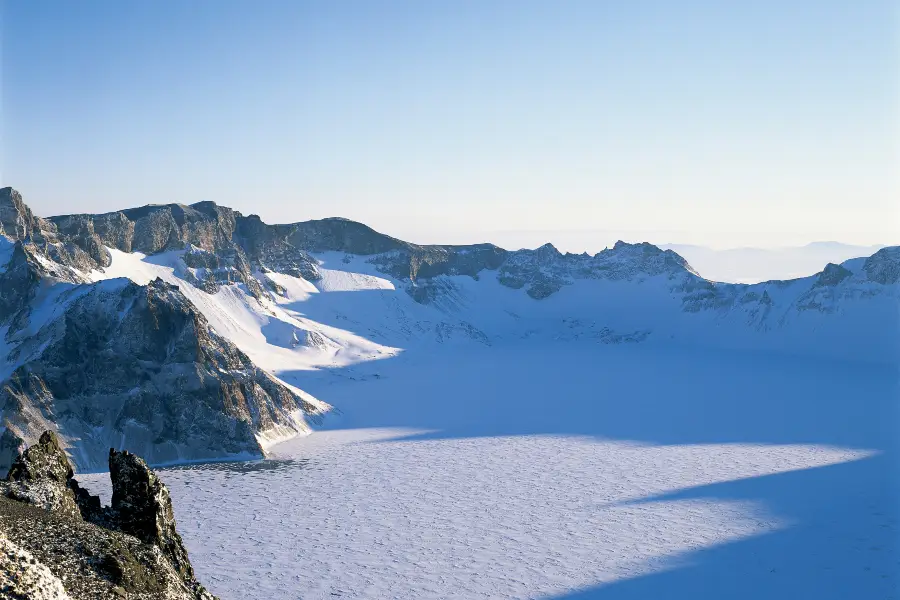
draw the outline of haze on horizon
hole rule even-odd
[[[825,239],[866,246],[900,242],[900,149],[900,12],[893,1],[758,2],[744,7],[710,2],[511,2],[420,3],[398,0],[381,2],[177,2],[7,3],[2,6],[2,152],[0,184],[16,187],[39,215],[108,211],[150,203],[213,201],[276,223],[343,215],[405,240],[424,243],[496,242],[541,233],[558,246],[589,234],[593,252],[617,239],[726,247],[796,246]]]

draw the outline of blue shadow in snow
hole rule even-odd
[[[638,501],[642,503],[684,500],[757,500],[778,516],[786,516],[795,523],[773,532],[696,551],[669,560],[670,568],[557,596],[559,600],[632,600],[653,598],[757,600],[761,598],[780,599],[879,599],[896,598],[898,593],[897,512],[884,512],[897,505],[897,480],[889,473],[896,473],[897,461],[883,454],[853,462],[702,486]]]
[[[635,503],[699,500],[733,501],[758,507],[786,525],[771,532],[672,557],[663,570],[557,596],[571,600],[661,598],[797,599],[896,598],[899,568],[897,546],[900,402],[897,366],[756,352],[714,351],[652,343],[630,346],[548,342],[481,348],[474,345],[439,347],[426,357],[414,352],[390,359],[342,368],[279,374],[285,379],[342,409],[342,417],[326,421],[326,428],[406,428],[419,431],[400,439],[413,440],[522,435],[576,435],[662,445],[725,444],[812,444],[867,449],[874,454],[860,460],[690,488]]]

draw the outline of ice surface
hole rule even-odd
[[[676,346],[606,346],[580,341],[440,347],[349,367],[281,374],[341,409],[323,431],[276,446],[271,461],[184,466],[160,472],[174,498],[179,526],[200,579],[224,599],[412,598],[784,598],[890,598],[897,586],[896,370],[882,365],[747,352],[704,351]],[[104,476],[85,476],[93,489],[102,489]]]

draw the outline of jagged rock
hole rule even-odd
[[[516,289],[525,288],[528,295],[537,300],[546,298],[578,279],[604,279],[614,281],[663,275],[673,278],[677,277],[692,278],[697,276],[685,260],[670,250],[662,250],[648,243],[630,244],[620,241],[612,248],[591,256],[587,254],[562,254],[550,243],[533,250],[522,250],[511,252],[499,268],[498,280],[502,285]]]
[[[213,294],[222,285],[237,282],[244,283],[258,299],[268,293],[254,275],[254,271],[269,269],[314,281],[321,278],[316,260],[309,253],[337,252],[370,257],[369,261],[386,275],[409,284],[407,289],[412,297],[423,304],[433,302],[435,289],[421,284],[441,277],[462,275],[476,277],[483,270],[497,271],[500,283],[511,288],[523,288],[534,299],[544,299],[579,278],[618,280],[639,275],[695,273],[682,258],[670,250],[662,250],[650,244],[627,244],[619,241],[615,247],[594,256],[563,254],[549,243],[535,250],[506,251],[491,244],[452,246],[411,244],[377,232],[362,224],[339,218],[333,218],[283,225],[267,225],[256,215],[246,216],[210,202],[203,202],[188,206],[174,204],[149,206],[101,215],[73,215],[52,218],[61,237],[80,248],[102,266],[105,260],[99,248],[105,245],[127,252],[138,251],[149,254],[170,250],[188,248],[183,258],[188,272],[185,278],[198,288]]]
[[[42,227],[47,225],[44,221],[36,217],[24,202],[20,193],[10,187],[0,188],[0,235],[13,240],[24,240],[41,233]]]
[[[852,276],[852,272],[842,266],[832,263],[828,263],[822,272],[818,276],[814,285],[818,287],[823,286],[835,286],[848,277]]]
[[[38,442],[21,454],[2,485],[3,491],[25,489],[32,495],[4,494],[6,498],[0,498],[0,593],[3,598],[115,598],[134,593],[141,597],[171,600],[214,600],[196,580],[186,551],[175,527],[174,513],[167,489],[142,459],[126,452],[111,450],[109,464],[113,490],[112,507],[101,507],[99,499],[80,487],[72,477],[72,468],[55,434],[47,430]],[[67,495],[72,501],[71,507],[45,501],[35,501],[34,490]],[[52,595],[34,596],[36,588]]]
[[[12,465],[7,476],[7,481],[34,481],[45,479],[64,485],[73,475],[73,470],[59,442],[57,435],[51,431],[46,431],[41,436],[38,443],[26,449],[16,460]]]
[[[36,288],[41,280],[46,274],[34,258],[29,248],[19,241],[15,245],[11,256],[4,271],[0,275],[0,324],[10,321],[21,311],[26,308],[29,301],[34,297]]]
[[[0,482],[0,494],[10,499],[28,504],[48,511],[52,511],[73,518],[79,518],[81,514],[72,492],[65,485],[61,485],[51,481],[43,480],[41,481],[16,481]]]
[[[0,493],[8,498],[60,513],[72,518],[79,518],[81,513],[76,503],[74,493],[67,487],[67,483],[74,473],[54,431],[47,431],[42,434],[38,443],[28,448],[16,458],[9,471],[5,482],[0,483]]]
[[[78,509],[82,518],[86,521],[101,525],[107,526],[111,523],[112,519],[110,510],[102,505],[99,497],[91,494],[85,489],[81,487],[73,477],[66,484],[72,492]]]
[[[888,247],[880,250],[867,259],[863,266],[863,270],[866,274],[869,280],[884,285],[891,285],[900,282],[900,247]]]
[[[255,433],[284,427],[298,431],[307,426],[294,416],[301,410],[315,420],[319,410],[256,365],[232,343],[214,332],[205,318],[176,287],[157,279],[145,287],[119,280],[99,283],[74,301],[52,331],[53,337],[39,347],[41,352],[16,370],[0,390],[0,409],[7,420],[29,421],[43,414],[55,414],[69,435],[78,439],[79,452],[75,454],[80,468],[98,468],[107,449],[125,435],[141,453],[160,463],[184,456],[214,458],[237,454],[263,456]]]
[[[145,542],[158,546],[172,562],[178,572],[184,577],[193,577],[193,572],[181,539],[176,530],[173,508],[167,488],[149,468],[142,459],[126,451],[118,452],[111,448],[109,458],[109,466],[112,485],[112,509],[116,528]]]

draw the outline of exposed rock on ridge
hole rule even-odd
[[[766,345],[759,335],[802,320],[802,338],[815,334],[827,349],[840,329],[815,319],[856,307],[856,298],[881,307],[897,296],[900,262],[897,248],[887,248],[868,258],[827,267],[814,277],[749,285],[717,283],[700,277],[678,254],[647,244],[619,243],[595,255],[562,253],[549,244],[533,250],[508,251],[493,245],[416,245],[385,235],[356,222],[335,218],[276,226],[213,203],[155,205],[100,215],[70,215],[45,220],[34,216],[16,192],[0,189],[0,212],[6,237],[0,240],[0,328],[7,350],[0,364],[0,469],[44,429],[59,427],[63,443],[80,469],[106,460],[106,448],[126,443],[152,463],[262,453],[257,438],[271,441],[301,430],[319,414],[307,396],[259,369],[232,343],[214,333],[198,308],[253,355],[283,367],[295,358],[279,350],[297,351],[314,360],[355,359],[363,355],[355,341],[340,340],[343,332],[385,346],[400,348],[413,341],[493,343],[506,338],[594,339],[601,343],[638,343],[646,340],[695,338],[703,343],[735,338]],[[167,278],[140,285],[103,278],[112,258],[143,283],[158,275]],[[317,293],[345,289],[367,289],[356,298]],[[170,253],[141,261],[118,252]],[[309,315],[296,309],[309,295]],[[293,283],[280,274],[308,280]],[[333,341],[327,327],[340,330]]]
[[[549,244],[535,250],[508,251],[491,244],[462,245],[416,245],[379,233],[362,224],[339,218],[333,218],[282,225],[267,225],[256,215],[246,216],[208,201],[188,206],[174,204],[149,206],[101,215],[70,215],[50,219],[62,236],[92,256],[101,255],[96,242],[126,252],[154,253],[187,249],[184,258],[192,284],[213,293],[219,285],[239,281],[248,285],[255,296],[260,297],[265,290],[253,274],[258,271],[276,271],[315,281],[319,278],[317,263],[310,253],[337,252],[370,257],[370,262],[387,275],[407,284],[407,290],[418,302],[427,303],[434,299],[435,291],[430,280],[443,276],[464,275],[476,278],[482,270],[499,271],[499,281],[508,287],[523,288],[535,299],[545,298],[577,278],[619,278],[644,270],[647,274],[693,272],[682,258],[670,250],[665,251],[646,243],[633,245],[620,242],[611,250],[593,255],[561,254]],[[106,264],[100,256],[96,261],[97,268],[103,268]]]
[[[214,458],[231,455],[262,456],[256,433],[283,426],[301,431],[305,426],[299,415],[315,420],[320,410],[254,364],[228,340],[213,332],[203,315],[175,287],[157,279],[144,287],[121,279],[90,285],[56,321],[42,329],[38,352],[18,367],[0,388],[0,404],[6,429],[25,441],[34,441],[37,429],[57,422],[69,436],[80,439],[76,460],[81,468],[98,467],[91,461],[125,435],[131,445],[156,462],[176,461],[182,456]]]
[[[11,598],[99,599],[128,597],[167,600],[213,600],[213,596],[197,582],[181,539],[177,532],[172,505],[166,488],[140,458],[128,453],[111,450],[109,464],[114,493],[112,507],[100,507],[99,499],[82,490],[72,476],[72,469],[55,433],[46,431],[39,442],[18,456],[5,482],[0,484],[0,513],[0,593]],[[52,490],[57,497],[78,497],[78,508],[73,512],[42,503],[40,498],[18,496],[16,485],[24,482]]]

